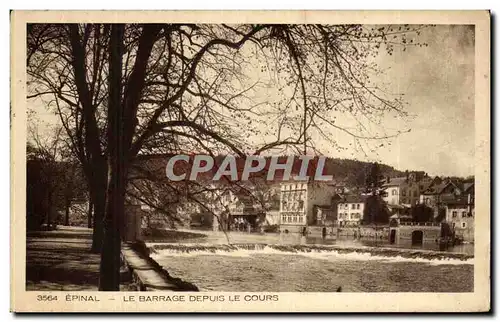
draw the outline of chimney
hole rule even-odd
[[[390,178],[388,175],[386,178],[386,183],[390,183]]]

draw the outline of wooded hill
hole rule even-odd
[[[372,167],[372,163],[362,161],[327,157],[325,163],[323,174],[333,176],[334,181],[347,186],[356,186],[360,187],[365,185],[366,176]],[[138,157],[138,161],[135,165],[143,168],[145,165],[150,171],[152,170],[160,176],[165,177],[165,167],[171,155],[143,155]],[[401,171],[384,164],[378,164],[380,175],[384,177],[394,177],[405,176],[405,171]],[[182,161],[175,163],[174,172],[180,174],[189,171],[190,165]],[[214,169],[208,172],[207,176],[213,175],[226,156],[226,155],[215,156]],[[270,163],[270,157],[266,156],[267,162],[266,167],[254,176],[265,177]],[[316,166],[317,159],[311,161],[308,170],[308,175],[313,177]],[[298,174],[301,165],[297,156],[293,166],[292,175]],[[245,160],[237,157],[236,162],[239,174],[241,172]],[[275,179],[279,181],[283,171],[276,171]],[[279,156],[279,163],[285,163],[287,156]]]

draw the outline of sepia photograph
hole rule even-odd
[[[195,305],[218,305],[233,301],[285,306],[282,294],[333,296],[337,299],[367,293],[394,298],[408,294],[482,294],[480,303],[469,308],[489,308],[489,47],[478,49],[478,40],[489,46],[489,13],[477,11],[458,24],[451,15],[436,24],[438,15],[420,13],[420,19],[406,19],[369,19],[370,15],[337,23],[324,12],[317,20],[271,19],[255,15],[250,19],[181,19],[96,19],[69,14],[69,19],[37,19],[35,15],[24,15],[17,39],[24,51],[10,57],[23,78],[11,84],[23,106],[12,109],[23,118],[12,121],[20,132],[13,155],[20,206],[11,219],[17,226],[14,238],[16,271],[23,271],[14,292],[33,295],[39,305],[91,305],[84,310],[99,310],[107,290],[124,311],[135,309],[132,305],[174,302]],[[478,105],[479,90],[485,99]],[[414,310],[427,310],[423,303]]]

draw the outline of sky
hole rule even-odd
[[[352,136],[339,130],[322,128],[342,149],[337,148],[313,129],[309,131],[315,147],[319,152],[332,157],[354,159],[387,164],[401,170],[425,171],[430,175],[465,177],[474,174],[474,71],[474,27],[462,25],[438,25],[434,26],[413,26],[422,32],[419,36],[414,33],[407,35],[416,42],[428,45],[423,47],[409,46],[404,50],[402,46],[396,46],[391,56],[384,50],[380,50],[378,56],[372,59],[383,72],[371,78],[372,82],[383,89],[388,97],[396,97],[391,94],[403,94],[404,109],[408,116],[402,117],[390,112],[381,117],[381,126],[371,123],[362,117],[339,112],[335,115],[335,123],[343,128],[364,136],[391,136],[400,132],[405,132],[393,138],[385,140],[362,140],[356,143]],[[370,135],[359,131],[360,123],[369,130]]]
[[[397,48],[393,55],[380,54],[376,61],[386,72],[380,79],[391,93],[403,93],[407,111],[410,115],[405,118],[386,117],[383,122],[384,128],[410,130],[410,132],[401,134],[382,147],[377,147],[376,153],[363,153],[349,149],[342,152],[333,152],[332,156],[337,157],[354,158],[366,161],[378,161],[395,167],[400,170],[418,170],[425,171],[430,175],[455,176],[466,176],[474,174],[474,112],[474,27],[453,25],[439,25],[424,29],[418,38],[419,42],[428,43],[427,47],[409,47],[404,51]],[[338,136],[337,140],[346,142],[353,139],[345,136]]]
[[[400,170],[413,170],[424,171],[431,175],[452,176],[466,176],[474,174],[474,27],[454,25],[440,25],[424,28],[417,38],[419,42],[428,43],[427,47],[409,47],[404,51],[400,48],[396,48],[392,56],[381,52],[375,60],[384,71],[377,80],[391,93],[403,93],[409,117],[403,118],[387,117],[383,118],[383,127],[389,129],[411,130],[390,140],[390,145],[377,146],[376,152],[362,152],[352,147],[352,138],[344,133],[335,133],[334,137],[340,145],[348,148],[340,151],[328,148],[329,143],[318,138],[317,144],[326,148],[321,152],[332,157],[357,159],[365,161],[376,161],[390,165]],[[37,107],[38,120],[48,129],[57,119],[54,115]],[[39,106],[40,102],[30,103]]]
[[[385,59],[380,64],[390,66],[388,76],[392,81],[392,86],[404,93],[408,112],[416,115],[406,123],[412,131],[399,136],[391,147],[379,151],[381,160],[399,169],[423,170],[434,175],[451,175],[466,176],[474,173],[474,135],[475,131],[474,114],[474,27],[445,25],[431,27],[423,32],[419,40],[428,43],[428,47],[414,48],[396,52],[394,57]]]

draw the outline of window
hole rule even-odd
[[[395,189],[392,190],[392,195],[395,196],[393,195],[397,195],[397,190]]]
[[[402,192],[402,196],[406,196],[406,189],[403,189]]]
[[[467,226],[466,222],[462,222],[462,228],[466,228]]]
[[[357,205],[353,204],[352,203],[351,209],[355,209],[356,207],[355,206]]]
[[[356,209],[358,209],[359,211],[360,207],[360,203],[359,205],[358,203]]]
[[[345,204],[345,208],[347,211],[348,207],[348,204]]]
[[[430,204],[430,199],[429,198],[425,198],[425,204],[428,205]]]
[[[467,217],[467,213],[468,212],[464,211],[462,213],[462,218],[466,218]]]
[[[356,214],[355,218],[359,220],[360,218],[360,213],[356,213],[355,216]]]
[[[453,211],[452,214],[452,218],[456,218],[457,216],[457,211]]]

